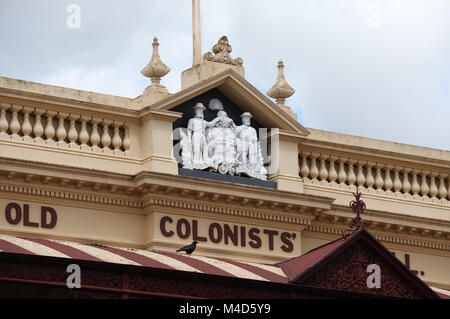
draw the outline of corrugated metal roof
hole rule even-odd
[[[74,242],[37,238],[16,237],[0,234],[0,252],[4,252],[55,257],[73,259],[96,261],[139,266],[201,273],[264,281],[286,283],[297,275],[307,270],[343,244],[344,240],[339,239],[317,248],[301,256],[290,259],[276,265],[271,265],[201,256],[195,254],[190,256],[173,252],[161,252],[131,249],[91,244],[83,244]],[[450,291],[431,287],[443,298],[450,298]]]
[[[107,262],[111,263],[132,265],[202,273],[272,282],[287,282],[287,277],[280,267],[255,263],[233,261],[225,259],[200,256],[195,254],[190,256],[175,253],[140,250],[77,243],[73,242],[36,238],[15,237],[6,235],[0,235],[0,251],[15,253],[38,255],[45,256]]]

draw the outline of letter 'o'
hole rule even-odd
[[[22,210],[19,204],[15,203],[10,203],[6,206],[5,211],[5,215],[7,222],[14,225],[19,223],[21,221],[22,217]],[[14,209],[16,213],[15,216],[15,218],[13,218],[12,213],[12,209]]]
[[[190,238],[191,231],[191,227],[189,221],[183,218],[181,219],[179,219],[177,223],[177,234],[180,238],[185,239],[187,239],[189,236]],[[184,226],[184,233],[183,230],[183,224]]]

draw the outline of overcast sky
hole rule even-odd
[[[202,0],[202,52],[209,52],[220,36],[227,35],[233,48],[232,57],[242,57],[248,81],[264,93],[272,86],[276,79],[278,59],[284,60],[286,80],[297,92],[285,103],[293,108],[302,124],[308,127],[410,144],[450,150],[450,0],[444,0],[280,0]],[[70,0],[0,0],[0,75],[20,79],[134,98],[141,94],[150,81],[139,73],[151,57],[153,35],[159,37],[161,58],[172,70],[161,82],[173,93],[180,89],[180,73],[192,66],[192,27],[191,0]],[[80,28],[68,28],[68,4],[77,4],[80,9]]]

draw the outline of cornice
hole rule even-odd
[[[140,209],[142,214],[146,213],[145,208],[152,206],[177,207],[183,209],[224,214],[303,225],[313,218],[314,213],[319,213],[330,208],[333,199],[312,195],[299,195],[294,193],[213,181],[168,174],[147,172],[132,176],[116,174],[93,170],[81,171],[71,167],[55,166],[47,166],[41,163],[27,162],[25,166],[23,162],[12,165],[4,166],[0,169],[0,192],[28,195],[38,199],[42,197],[69,201],[73,206],[76,201],[101,205],[112,205],[116,207],[127,207]]]
[[[368,189],[362,186],[361,189],[365,190],[364,195],[365,198],[378,199],[382,199],[386,201],[405,203],[410,203],[414,205],[426,207],[432,207],[446,210],[450,209],[450,201],[436,198],[432,199],[416,195],[397,194],[391,191],[382,190],[379,194],[378,190]],[[303,179],[305,189],[320,191],[332,193],[350,195],[355,189],[355,185],[343,185],[335,183],[330,183],[326,181],[322,181],[306,179]]]
[[[373,230],[369,226],[369,231],[376,239],[389,245],[402,245],[397,247],[397,249],[406,250],[411,250],[406,247],[416,247],[441,251],[450,252],[450,245],[448,241],[442,240],[436,240],[423,238],[419,238],[411,236],[405,236],[401,234],[393,234],[385,232]],[[346,228],[342,227],[338,227],[334,225],[320,224],[313,221],[310,225],[306,227],[304,233],[301,234],[306,237],[321,238],[320,234],[329,235],[322,238],[328,240],[334,240],[342,236],[343,233]],[[443,254],[435,251],[436,255],[442,256]],[[422,253],[429,253],[422,251],[418,251]],[[450,254],[445,254],[445,256],[450,256]]]
[[[412,235],[416,238],[428,239],[432,238],[437,241],[448,241],[450,238],[450,222],[437,220],[429,218],[402,215],[381,211],[365,209],[363,220],[371,231],[381,231],[385,234],[390,234],[394,236],[400,235],[405,238]],[[350,222],[354,217],[354,214],[350,208],[346,206],[333,204],[331,210],[326,211],[319,215],[317,215],[311,225],[319,225],[327,227],[334,227],[332,234],[342,233],[348,226]]]
[[[37,200],[53,198],[60,204],[68,203],[72,206],[81,206],[91,203],[108,210],[113,206],[117,208],[134,208],[130,213],[145,214],[153,207],[163,207],[240,217],[297,225],[310,225],[314,231],[338,235],[346,228],[349,221],[353,217],[349,208],[341,205],[333,205],[334,199],[321,196],[282,191],[182,176],[151,172],[143,172],[135,176],[92,170],[84,170],[63,166],[49,165],[27,161],[17,161],[13,163],[4,158],[0,158],[0,164],[4,163],[8,165],[0,165],[0,192],[22,194],[23,199],[29,196]],[[365,210],[365,217],[370,230],[381,231],[385,236],[408,238],[414,233],[414,238],[420,237],[422,241],[430,241],[435,244],[450,239],[450,223],[427,218],[404,216],[383,211]]]
[[[203,213],[201,217],[209,217],[204,213],[211,214],[215,214],[246,218],[261,221],[266,221],[296,225],[303,226],[309,225],[312,218],[312,213],[313,208],[308,208],[302,207],[302,211],[298,210],[293,210],[285,211],[282,207],[278,210],[267,207],[257,207],[251,204],[243,206],[240,198],[233,198],[233,201],[228,201],[226,196],[223,201],[210,202],[202,198],[195,200],[197,194],[193,194],[192,198],[180,198],[180,195],[165,196],[159,193],[165,193],[168,188],[154,188],[151,192],[151,197],[147,196],[133,196],[127,197],[116,194],[108,194],[92,191],[88,192],[76,192],[54,187],[45,187],[27,186],[1,183],[0,186],[0,193],[15,193],[21,195],[20,200],[26,200],[27,196],[35,201],[44,199],[48,202],[49,199],[59,200],[55,204],[64,205],[68,205],[74,207],[88,207],[92,209],[99,209],[89,204],[90,203],[99,206],[104,206],[102,210],[111,211],[111,206],[118,207],[131,208],[135,209],[127,213],[145,215],[154,210],[161,211],[158,207],[162,207],[181,210],[190,212],[194,211]],[[7,196],[12,200],[15,196]]]
[[[170,111],[168,110],[147,110],[145,111],[140,113],[140,121],[143,122],[148,121],[146,120],[152,119],[168,121],[172,122],[182,117],[182,113]]]
[[[130,122],[136,122],[138,119],[138,111],[130,108],[114,106],[110,105],[77,100],[59,97],[38,93],[29,92],[5,88],[0,87],[0,98],[2,102],[40,108],[51,110],[77,114],[78,113],[88,114],[95,117],[105,117],[107,118],[113,116],[115,120],[120,120]]]
[[[293,132],[285,130],[275,129],[271,129],[268,135],[271,139],[275,138],[279,138],[279,140],[284,141],[290,142],[299,143],[303,142],[305,139],[305,135],[295,132]]]
[[[165,174],[150,172],[142,172],[135,176],[136,187],[145,187],[145,184],[150,185],[156,183],[163,186],[191,188],[194,183],[196,192],[202,192],[222,194],[225,196],[230,196],[241,197],[245,194],[248,199],[255,200],[259,200],[262,198],[268,202],[278,200],[283,200],[283,206],[286,204],[306,204],[314,201],[317,208],[324,210],[330,209],[334,199],[328,197],[305,194],[301,194],[285,191],[269,189],[255,186],[237,184],[228,182],[208,180],[199,178]]]

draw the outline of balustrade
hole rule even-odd
[[[84,151],[118,155],[124,155],[124,152],[129,151],[130,145],[129,126],[122,121],[99,118],[72,113],[59,112],[25,106],[14,105],[7,103],[0,103],[0,139],[12,140],[45,145],[61,148],[67,148]],[[99,132],[99,125],[101,128],[101,136]]]
[[[325,185],[329,183],[331,187],[342,187],[343,185],[364,187],[368,189],[376,190],[378,194],[384,193],[388,193],[397,195],[408,194],[412,197],[419,198],[427,198],[430,200],[445,200],[450,201],[450,175],[445,173],[393,165],[387,163],[363,161],[344,157],[332,156],[325,154],[306,152],[301,152],[299,159],[299,174],[303,181],[307,183]]]

